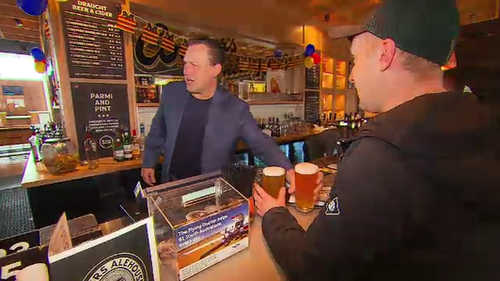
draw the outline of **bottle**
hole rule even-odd
[[[123,133],[123,144],[124,154],[125,160],[132,160],[133,156],[132,155],[132,144],[129,133],[128,128],[124,128]]]
[[[36,132],[33,128],[32,130],[32,134],[30,138],[28,140],[30,144],[31,149],[33,156],[34,161],[37,162],[41,161],[41,155],[39,147],[40,147],[37,135],[36,136]]]
[[[140,134],[138,142],[139,142],[140,150],[141,154],[143,153],[145,145],[145,127],[143,123],[141,123],[140,126]]]
[[[133,130],[132,133],[132,155],[133,159],[137,159],[140,157],[141,153],[139,139],[138,139],[136,130]]]
[[[97,147],[97,143],[92,137],[92,132],[90,128],[91,127],[86,127],[86,138],[84,142],[84,147],[86,158],[87,164],[88,162],[88,167],[90,170],[98,168],[98,160]]]
[[[274,124],[275,137],[279,137],[281,136],[280,123],[279,118],[276,118],[275,125]]]
[[[120,162],[125,161],[124,146],[123,146],[121,130],[117,129],[114,143],[113,148],[114,157],[115,161]]]

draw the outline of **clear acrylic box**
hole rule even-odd
[[[249,247],[249,207],[248,200],[238,191],[221,177],[220,173],[211,173],[179,181],[164,184],[148,188],[142,191],[147,199],[149,215],[154,217],[156,240],[160,262],[162,280],[184,280],[237,253]]]

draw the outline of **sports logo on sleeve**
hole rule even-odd
[[[330,201],[327,205],[325,211],[325,215],[331,216],[335,216],[340,215],[340,213],[339,202],[338,197],[334,197],[334,198],[330,200]]]

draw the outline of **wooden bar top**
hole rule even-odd
[[[57,183],[91,177],[137,168],[141,168],[141,161],[140,159],[121,162],[116,162],[111,158],[103,158],[99,159],[99,168],[90,171],[87,166],[78,166],[77,171],[66,173],[59,175],[52,175],[43,169],[42,165],[37,165],[33,160],[31,153],[26,163],[22,179],[21,186],[25,188],[37,187]]]
[[[141,168],[142,161],[140,159],[121,162],[116,162],[111,158],[103,158],[99,159],[99,168],[90,171],[87,166],[78,166],[77,171],[66,173],[59,175],[52,175],[43,169],[42,165],[35,164],[31,154],[26,163],[21,184],[22,187],[27,188],[43,186],[63,182],[92,177],[116,172],[133,169]],[[295,134],[287,135],[282,137],[276,138],[276,143],[281,144],[304,140],[311,136],[318,134],[320,132],[315,130],[310,130],[309,132],[302,134]],[[248,146],[242,142],[237,144],[237,150],[240,151],[248,148]]]

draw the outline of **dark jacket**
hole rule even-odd
[[[203,173],[207,173],[217,171],[234,159],[237,140],[241,139],[247,143],[253,154],[261,159],[268,165],[275,165],[291,170],[292,165],[273,139],[262,133],[251,113],[248,104],[225,90],[218,88],[213,96],[204,136],[201,169]],[[150,131],[146,139],[143,161],[143,167],[151,168],[155,167],[163,150],[164,156],[161,182],[167,182],[169,173],[170,165],[184,108],[190,94],[187,90],[185,82],[174,82],[166,85],[162,90],[162,96],[159,108],[152,122]]]
[[[294,217],[284,208],[271,209],[263,218],[263,234],[276,261],[290,280],[500,280],[500,156],[500,130],[498,113],[469,93],[441,93],[421,96],[378,116],[363,126],[359,134],[350,140],[350,146],[340,163],[330,201],[306,231],[301,228]]]

